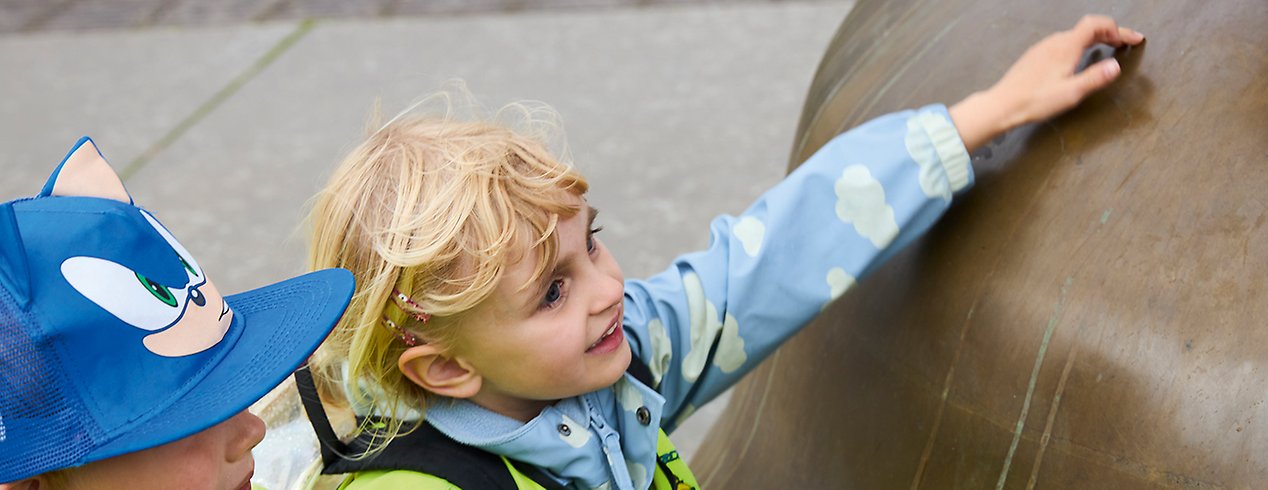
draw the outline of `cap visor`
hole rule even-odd
[[[274,284],[226,297],[237,321],[243,321],[242,331],[236,342],[215,367],[182,397],[153,417],[93,451],[85,459],[89,462],[157,446],[186,437],[226,420],[250,406],[296,370],[327,336],[344,312],[355,289],[352,273],[342,269],[328,269],[310,273]]]

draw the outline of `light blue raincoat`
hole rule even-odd
[[[443,433],[460,442],[541,467],[564,484],[577,488],[646,489],[654,475],[658,427],[670,431],[699,406],[723,392],[815,317],[823,307],[924,232],[945,212],[954,194],[969,187],[973,180],[970,158],[944,106],[936,105],[880,117],[833,139],[738,217],[720,216],[711,223],[711,243],[706,250],[678,257],[665,271],[647,279],[626,281],[624,331],[635,356],[650,367],[655,383],[650,388],[627,375],[611,387],[560,401],[526,424],[497,414],[470,403],[439,404],[429,410],[427,420]]]

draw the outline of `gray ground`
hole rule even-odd
[[[523,98],[547,101],[562,114],[575,161],[592,185],[591,202],[601,209],[602,236],[631,278],[659,272],[675,255],[705,246],[708,220],[718,213],[736,213],[783,174],[802,100],[823,50],[852,3],[848,1],[789,2],[477,1],[302,1],[84,0],[72,1],[0,0],[0,188],[2,200],[34,194],[69,146],[81,135],[91,135],[116,167],[138,203],[152,209],[214,275],[222,292],[240,291],[301,273],[304,246],[301,223],[306,201],[323,182],[336,161],[357,141],[375,100],[391,114],[452,78],[466,79],[471,90],[492,106]],[[722,405],[714,402],[674,435],[680,450],[690,457]],[[309,14],[331,18],[308,22]]]

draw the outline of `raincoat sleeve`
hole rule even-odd
[[[815,317],[825,306],[925,231],[947,210],[954,195],[973,183],[970,159],[944,105],[936,105],[879,117],[834,138],[778,184],[767,191],[739,216],[720,216],[711,222],[709,248],[677,258],[666,270],[647,279],[627,281],[625,291],[625,330],[635,356],[651,368],[655,389],[666,398],[661,426],[670,431],[696,408],[723,392]]]

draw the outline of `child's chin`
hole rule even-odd
[[[588,386],[584,386],[584,393],[612,386],[624,376],[632,359],[632,353],[627,343],[622,343],[622,345],[612,352],[605,354],[602,365],[590,367],[591,371],[586,382]]]
[[[632,362],[632,352],[627,342],[622,342],[615,351],[611,353],[612,359],[610,378],[605,385],[615,384],[625,373],[628,369],[630,362]]]

